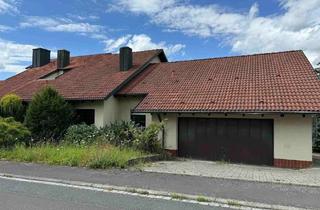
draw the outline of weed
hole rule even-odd
[[[198,196],[196,200],[199,202],[210,202],[212,201],[204,197],[200,196],[199,197]]]
[[[241,206],[241,204],[235,201],[230,200],[226,203],[228,203],[228,205],[233,206]]]
[[[46,144],[33,147],[17,146],[11,149],[0,149],[0,159],[19,161],[24,162],[28,162],[45,163],[51,165],[61,165],[79,167],[88,167],[98,169],[104,169],[113,167],[118,168],[124,168],[128,167],[128,161],[134,158],[141,157],[145,154],[141,152],[133,149],[126,149],[128,148],[121,149],[117,147],[109,145],[106,146],[102,145],[95,145],[83,147],[79,147],[71,145],[53,146],[55,145]]]
[[[133,193],[138,193],[136,189],[132,188],[131,189],[127,189],[128,192]]]
[[[171,194],[172,199],[182,200],[187,199],[187,197],[183,195],[172,193],[174,194]]]
[[[138,191],[139,194],[145,195],[149,195],[149,192],[147,191]]]

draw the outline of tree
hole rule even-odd
[[[65,132],[70,125],[73,117],[73,112],[71,107],[56,90],[51,87],[47,86],[34,95],[33,99],[29,105],[27,110],[25,119],[25,123],[31,132],[34,142],[43,141],[53,141],[58,142],[63,136]]]
[[[0,113],[2,117],[12,117],[17,121],[23,122],[23,120],[25,112],[25,108],[22,103],[22,101],[20,97],[14,94],[8,94],[4,96],[3,96],[0,101]]]

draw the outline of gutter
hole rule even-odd
[[[254,115],[265,114],[320,114],[320,111],[256,111],[252,112],[248,111],[219,111],[199,110],[133,110],[134,113],[176,113],[180,114],[189,113],[194,114],[198,113],[215,114],[250,114]]]

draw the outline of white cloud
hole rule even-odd
[[[256,17],[247,23],[245,30],[235,36],[231,43],[233,51],[243,53],[250,53],[289,50],[300,49],[304,50],[309,59],[314,65],[320,61],[320,44],[319,46],[320,38],[320,0],[301,1],[299,0],[283,0],[281,5],[282,5],[286,12],[282,15],[267,17]]]
[[[96,20],[100,19],[99,17],[95,15],[91,15],[85,16],[73,14],[67,14],[68,17],[82,21],[89,20]]]
[[[174,0],[121,0],[116,2],[118,3],[116,4],[109,5],[110,7],[109,11],[116,10],[120,11],[124,9],[129,8],[131,12],[138,13],[144,13],[149,14],[151,15],[164,9],[174,5],[177,2]]]
[[[34,27],[42,29],[47,31],[54,32],[66,32],[79,33],[83,35],[87,35],[93,38],[102,39],[100,38],[105,38],[104,33],[104,27],[100,25],[91,24],[89,23],[79,22],[75,22],[70,19],[62,18],[52,18],[46,17],[32,16],[28,16],[30,17],[26,17],[24,21],[19,24],[23,28],[27,28]]]
[[[0,0],[0,14],[9,13],[9,14],[12,13],[18,13],[19,11],[17,7],[17,1],[15,0]]]
[[[9,26],[1,25],[0,26],[0,32],[4,32],[13,30],[13,28]]]
[[[114,52],[120,47],[128,44],[129,39],[132,38],[132,35],[127,35],[122,37],[121,37],[115,40],[113,39],[109,39],[105,41],[106,46],[105,51],[108,52]]]
[[[248,53],[252,53],[300,49],[304,50],[310,61],[314,64],[320,61],[320,0],[279,0],[279,6],[282,10],[282,14],[275,14],[263,17],[259,15],[259,9],[258,4],[254,3],[247,13],[227,11],[217,5],[212,4],[208,5],[191,5],[187,1],[169,0],[162,4],[157,4],[152,7],[147,5],[146,1],[142,0],[136,0],[132,1],[126,0],[118,0],[115,4],[123,10],[129,11],[135,14],[141,14],[149,16],[151,22],[159,25],[165,27],[167,31],[180,31],[188,35],[203,37],[207,38],[212,37],[222,39],[224,43],[230,45],[233,51],[244,54]],[[152,0],[153,4],[159,0]]]
[[[23,71],[28,64],[31,64],[32,54],[32,49],[36,48],[37,46],[26,44],[21,44],[1,39],[0,40],[0,72],[2,71],[9,72],[13,72],[17,73]]]
[[[179,53],[183,54],[184,52],[183,51],[185,47],[185,45],[181,44],[168,44],[165,42],[161,42],[157,43],[153,42],[151,38],[145,34],[139,34],[137,35],[127,35],[114,40],[115,39],[110,39],[105,41],[106,46],[105,51],[110,52],[117,52],[119,48],[123,46],[127,46],[131,47],[134,51],[138,51],[154,49],[164,49],[165,52],[168,56],[173,55]]]

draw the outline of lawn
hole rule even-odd
[[[47,144],[49,145],[36,146],[34,147],[17,146],[12,149],[0,149],[0,159],[7,160],[11,160],[24,162],[28,162],[43,163],[53,165],[62,165],[67,166],[84,167],[104,169],[113,167],[118,168],[125,168],[129,166],[128,161],[135,158],[142,157],[147,154],[140,151],[130,149],[121,149],[117,147],[109,145],[95,145],[84,147],[77,147],[70,145],[56,146]]]

